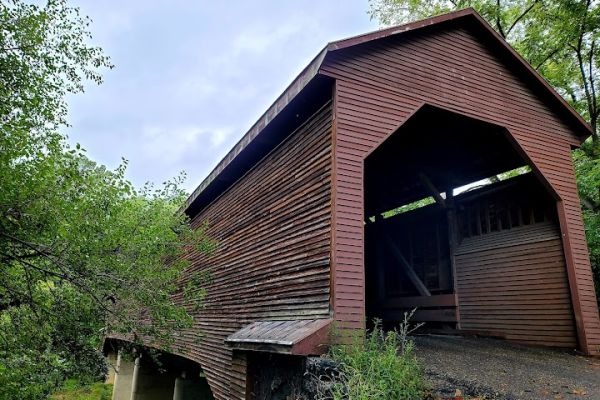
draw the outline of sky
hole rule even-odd
[[[138,187],[148,181],[159,184],[185,170],[188,177],[184,187],[191,192],[205,178],[221,159],[283,91],[292,80],[328,42],[377,29],[377,23],[369,20],[367,0],[224,1],[176,0],[72,0],[71,4],[79,7],[82,13],[92,17],[93,44],[101,46],[110,57],[115,69],[103,72],[105,81],[101,86],[88,85],[85,93],[68,97],[70,127],[67,132],[70,142],[82,144],[92,159],[114,169],[123,157],[129,160],[128,178]]]

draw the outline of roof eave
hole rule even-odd
[[[327,52],[327,47],[326,45],[301,72],[255,123],[234,146],[209,174],[192,193],[178,211],[183,212],[187,211],[197,198],[219,175],[248,145],[251,141],[255,139],[270,122],[299,94],[318,73],[323,60]]]
[[[326,319],[275,321],[256,321],[243,327],[226,338],[225,342],[233,349],[248,351],[255,351],[306,356],[323,354],[326,350],[331,326],[333,319],[325,318]]]
[[[579,145],[594,133],[591,127],[565,100],[538,72],[534,69],[472,8],[466,8],[457,11],[402,25],[376,31],[328,43],[302,71],[249,130],[217,165],[188,198],[179,211],[186,212],[198,197],[219,175],[246,147],[280,112],[292,100],[299,95],[309,82],[317,75],[328,53],[333,52],[364,43],[398,34],[416,30],[448,21],[452,21],[464,18],[473,18],[502,46],[512,55],[514,59],[532,75],[570,115],[575,123],[582,128],[577,134],[581,138]]]
[[[519,61],[521,65],[539,81],[547,91],[549,91],[558,102],[561,105],[565,108],[574,119],[583,129],[578,135],[582,138],[580,143],[583,143],[587,138],[593,134],[593,130],[591,126],[546,80],[542,77],[540,73],[536,70],[497,32],[488,24],[483,17],[474,10],[472,9],[471,15],[476,18],[487,31],[497,39],[515,59]]]
[[[486,20],[473,8],[467,8],[421,20],[372,32],[357,36],[336,41],[328,44],[327,49],[330,51],[334,51],[379,39],[428,27],[434,25],[449,21],[453,21],[464,18],[470,18],[474,19],[500,44],[518,61],[520,65],[536,78],[542,85],[558,102],[561,106],[565,108],[576,123],[580,125],[582,129],[577,135],[582,138],[580,143],[583,143],[589,136],[593,134],[593,130],[589,124],[522,56],[508,44],[506,40],[492,28]]]

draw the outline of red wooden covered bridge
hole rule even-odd
[[[194,329],[181,333],[181,355],[200,364],[216,399],[244,399],[249,396],[252,374],[261,374],[261,366],[272,352],[292,357],[322,353],[332,322],[340,329],[361,328],[374,317],[391,326],[408,310],[418,308],[413,318],[433,329],[493,336],[535,345],[575,348],[586,354],[600,354],[600,324],[571,154],[591,134],[588,124],[476,13],[469,9],[328,44],[232,149],[189,198],[184,208],[196,227],[208,222],[208,234],[220,243],[213,255],[191,254],[192,270],[209,270],[212,276],[205,308],[197,315]],[[514,170],[530,172],[480,187],[472,184]],[[433,198],[426,207],[418,200]]]

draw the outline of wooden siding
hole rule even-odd
[[[480,332],[530,344],[554,345],[561,347],[576,348],[577,341],[563,249],[559,230],[555,223],[545,222],[464,239],[456,251],[456,273],[458,300],[460,312],[460,329]]]
[[[244,327],[228,337],[226,341],[231,347],[237,350],[254,351],[296,355],[317,355],[325,353],[326,349],[323,345],[327,338],[331,319],[301,319],[286,321],[258,321]]]
[[[216,399],[245,399],[246,377],[245,355],[236,353],[234,360],[231,348],[226,345],[225,338],[249,323],[260,320],[312,319],[329,317],[331,162],[331,104],[328,103],[285,141],[216,200],[193,219],[192,223],[196,228],[206,221],[209,225],[208,234],[218,242],[218,249],[210,257],[195,253],[189,254],[192,264],[190,271],[209,270],[213,280],[208,290],[205,308],[196,316],[194,329],[182,334],[177,346],[186,346],[185,356],[201,364]]]
[[[570,287],[581,349],[596,354],[600,345],[600,324],[572,163],[570,148],[579,141],[572,129],[543,97],[548,95],[532,88],[506,57],[500,58],[498,46],[483,43],[474,28],[448,24],[443,27],[433,27],[416,32],[371,42],[331,53],[326,58],[320,72],[337,79],[335,98],[334,191],[336,198],[334,212],[333,286],[335,318],[342,326],[359,327],[364,323],[363,186],[363,163],[366,156],[425,102],[506,127],[530,160],[562,199],[558,206]]]

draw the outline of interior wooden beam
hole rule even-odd
[[[430,191],[431,195],[434,197],[435,201],[443,207],[446,207],[445,201],[441,194],[426,175],[422,173],[419,173],[418,177],[426,188]]]
[[[412,267],[412,266],[405,258],[402,253],[402,252],[389,236],[385,236],[386,242],[392,251],[394,255],[398,260],[406,273],[411,282],[415,287],[421,296],[431,296],[431,294],[427,288],[418,276]]]
[[[425,296],[411,296],[390,298],[385,302],[385,307],[395,309],[399,308],[403,309],[414,308],[443,307],[456,307],[457,303],[456,294],[437,294],[439,295]]]
[[[446,203],[447,205],[446,212],[448,228],[449,253],[450,265],[453,289],[454,293],[457,293],[458,288],[456,270],[456,256],[455,256],[458,245],[459,234],[458,219],[456,213],[456,204],[452,187],[446,188]],[[457,328],[460,328],[460,310],[456,309],[456,316]]]

